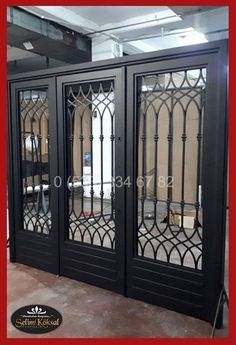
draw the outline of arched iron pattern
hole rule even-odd
[[[145,75],[138,77],[139,92],[138,99],[138,179],[142,177],[142,185],[137,187],[138,195],[138,217],[137,244],[138,255],[152,259],[189,267],[201,270],[202,264],[202,225],[198,214],[202,211],[199,190],[201,183],[201,155],[203,135],[202,130],[204,107],[204,96],[206,85],[206,68],[200,68],[193,70],[188,70],[158,74]],[[195,192],[194,200],[186,201],[186,150],[190,137],[192,141],[188,144],[196,146],[197,156],[197,172],[193,181]],[[179,198],[173,197],[173,189],[175,184],[171,185],[168,179],[173,177],[174,160],[173,151],[174,128],[177,124],[176,115],[181,123],[181,130],[178,134],[180,140],[181,160],[178,171],[180,177]],[[185,224],[185,215],[188,210],[194,211],[194,228],[187,228]],[[194,112],[198,115],[194,116],[194,125],[197,129],[197,133],[191,133],[191,128],[189,124],[190,119]],[[158,182],[162,176],[165,190],[161,191]],[[163,149],[168,151],[164,161],[160,156]],[[165,175],[161,176],[159,165],[164,167]],[[177,215],[175,210],[177,206],[179,210]],[[165,129],[168,134],[164,137],[164,133]],[[151,176],[151,187],[148,181]],[[162,124],[165,120],[166,128]],[[165,199],[162,198],[165,193]],[[161,135],[162,139],[160,144]]]
[[[35,232],[39,234],[49,236],[51,232],[50,190],[49,171],[49,149],[50,145],[49,126],[48,101],[46,90],[31,90],[29,91],[20,91],[19,97],[20,107],[21,143],[21,176],[23,180],[22,188],[23,216],[23,230]]]
[[[67,159],[68,169],[69,219],[68,223],[69,228],[68,237],[71,241],[76,241],[113,249],[115,248],[115,212],[114,208],[115,198],[114,177],[115,161],[114,153],[115,145],[115,113],[114,90],[114,84],[113,80],[106,80],[97,82],[76,84],[67,87],[67,110],[66,114],[67,130],[67,145],[68,149]],[[86,167],[85,156],[86,152],[90,157],[89,172],[89,180],[85,181],[85,171]],[[94,157],[94,149],[99,157]],[[110,148],[104,153],[105,146]],[[104,189],[108,185],[106,193]]]

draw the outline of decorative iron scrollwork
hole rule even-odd
[[[51,232],[50,190],[49,167],[49,144],[50,140],[49,129],[48,99],[46,90],[32,90],[28,91],[19,91],[19,102],[21,133],[21,175],[23,182],[22,190],[23,210],[23,230],[36,232],[43,235],[49,236]]]
[[[201,184],[201,161],[203,133],[204,95],[206,87],[206,68],[199,68],[194,70],[188,70],[139,76],[137,82],[140,87],[137,97],[138,103],[138,138],[137,142],[138,152],[137,174],[143,178],[143,185],[137,187],[138,204],[137,229],[137,250],[139,256],[174,264],[200,269],[202,265],[202,213],[198,191]],[[168,179],[172,179],[172,184],[170,184]]]
[[[114,179],[115,159],[114,155],[115,143],[115,115],[114,82],[111,80],[97,82],[85,83],[73,85],[67,87],[67,110],[66,114],[67,128],[67,149],[68,181],[71,186],[69,196],[68,224],[69,228],[68,238],[71,240],[114,249],[115,247],[115,211],[114,207],[115,197]],[[85,165],[85,155],[90,158]]]

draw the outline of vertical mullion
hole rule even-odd
[[[31,167],[32,185],[32,193],[33,209],[36,213],[36,224],[38,220],[38,210],[36,209],[35,202],[35,177],[34,173],[35,171],[34,152],[34,129],[33,125],[34,113],[33,114],[30,118],[30,130],[31,148]],[[32,91],[30,91],[30,98],[31,102],[33,102]],[[35,232],[37,228],[35,222],[34,224],[33,231]]]
[[[67,151],[66,149],[67,155],[67,193],[66,193],[69,205],[67,212],[68,222],[69,230],[70,228],[69,234],[71,234],[72,241],[74,238],[74,233],[71,228],[71,224],[73,221],[73,217],[76,212],[74,205],[74,157],[73,153],[75,136],[74,135],[74,126],[76,106],[76,102],[77,100],[73,92],[73,87],[69,87],[67,94],[67,108],[66,125],[67,147]],[[68,229],[67,231],[67,235],[70,239],[70,235],[68,235]]]
[[[103,187],[103,142],[104,138],[103,133],[103,115],[104,114],[100,113],[100,140],[101,158],[100,172],[101,176],[101,187],[100,196],[101,214],[101,218],[103,215],[103,198],[104,194]]]
[[[110,219],[113,219],[114,205],[114,137],[115,139],[114,132],[114,114],[111,114],[111,133],[110,137],[111,143],[111,196],[110,194],[111,200],[111,215]]]
[[[185,184],[184,186],[185,180],[185,160],[186,142],[187,137],[186,132],[186,110],[184,110],[183,113],[183,124],[182,143],[182,167],[181,186],[181,200],[180,204],[181,208],[181,229],[183,229],[183,224],[184,210],[185,202],[184,198],[185,192]]]
[[[171,177],[172,177],[173,169],[173,93],[174,93],[172,89],[171,91],[171,108],[169,112],[169,127],[168,140],[169,144],[168,153],[168,178]],[[172,187],[168,185],[168,197],[170,203],[172,200]]]
[[[154,142],[154,191],[153,195],[154,213],[154,223],[157,224],[157,199],[158,201],[157,194],[157,186],[158,188],[157,181],[157,177],[158,171],[157,173],[158,159],[158,145],[159,133],[158,129],[159,121],[159,113],[155,112],[155,125]]]
[[[83,113],[81,113],[80,116],[80,144],[80,151],[81,169],[81,183],[82,187],[81,196],[81,214],[84,214],[84,197],[83,176],[83,167],[84,169],[83,162],[83,142],[84,138],[83,133]]]
[[[142,201],[141,199],[142,207],[142,221],[144,221],[144,208],[146,196],[146,179],[145,181],[146,175],[146,122],[147,110],[147,106],[146,97],[144,103],[144,108],[142,116],[143,116],[143,130],[141,138],[143,143],[142,146],[142,179],[143,177],[142,184]],[[141,111],[141,108],[140,109]]]
[[[51,188],[50,173],[50,142],[49,123],[49,113],[47,112],[46,119],[47,127],[46,125],[47,131],[46,137],[47,141],[47,153],[48,157],[47,161],[48,167],[47,173],[48,185],[48,204],[47,211],[46,213],[51,212]],[[48,98],[47,100],[47,110],[48,112]],[[49,229],[49,233],[50,235],[51,228],[50,226]],[[49,215],[49,217],[51,217],[51,213]]]
[[[202,92],[204,92],[204,90],[201,90],[200,94],[200,105],[198,111],[199,118],[198,120],[198,124],[197,143],[198,141],[197,147],[198,145],[197,152],[197,169],[196,188],[196,201],[195,205],[196,213],[196,223],[195,225],[197,229],[199,218],[199,209],[200,205],[199,194],[200,176],[201,172],[201,156],[202,136],[202,114],[204,106],[204,104],[202,98]]]
[[[171,104],[170,106],[170,110],[168,110],[169,120],[169,126],[167,140],[168,138],[168,171],[167,184],[169,180],[170,179],[168,178],[172,176],[173,164],[173,92],[174,94],[173,90],[170,91],[171,95],[170,100]],[[167,222],[169,226],[170,224],[170,207],[172,200],[172,187],[168,185],[167,188]]]
[[[70,112],[70,118],[69,116],[70,122],[70,153],[71,159],[70,157],[70,162],[71,168],[70,166],[71,180],[71,186],[70,190],[71,196],[71,214],[70,216],[71,218],[74,211],[75,213],[74,202],[75,193],[74,188],[74,149],[75,141],[74,143],[75,138],[74,131],[75,113],[75,108],[74,106],[72,112]]]
[[[40,188],[40,192],[42,192],[42,172],[43,174],[42,167],[42,136],[41,124],[42,116],[42,112],[38,120],[38,128],[39,130],[37,138],[38,138],[39,158],[38,156],[37,163],[39,162],[40,169],[39,170],[39,174]]]
[[[93,133],[93,114],[92,105],[91,108],[90,125],[90,134],[89,138],[90,142],[90,146],[91,164],[91,175],[90,179],[91,187],[90,191],[91,199],[91,216],[94,217],[94,199],[93,201],[94,196],[93,179],[93,138],[94,140]]]
[[[28,189],[28,185],[27,166],[27,162],[26,143],[26,134],[25,121],[27,117],[28,114],[27,111],[23,119],[22,113],[21,116],[21,121],[22,119],[21,125],[21,127],[23,123],[23,127],[21,130],[21,137],[22,135],[21,144],[23,138],[23,160],[25,165],[24,167],[25,171],[23,189],[24,196],[23,211],[24,215],[26,215],[25,208],[25,206],[28,210],[27,190]],[[21,149],[21,155],[22,153],[22,147]],[[21,93],[22,95],[22,92]]]
[[[37,170],[38,170],[38,166],[40,166],[39,172],[37,171],[37,175],[39,173],[39,183],[40,187],[38,194],[39,205],[38,206],[38,214],[39,212],[39,215],[41,210],[44,214],[43,203],[43,194],[42,175],[42,149],[41,144],[42,142],[41,137],[42,139],[41,132],[42,134],[41,129],[42,111],[41,114],[37,116],[38,118],[38,136],[37,134],[38,142],[38,148],[36,148],[37,155],[36,162],[37,160],[36,166]],[[41,231],[42,234],[43,232],[43,223],[41,227],[40,225]],[[36,147],[36,143],[35,141],[35,145]]]

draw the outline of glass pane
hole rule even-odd
[[[20,91],[19,96],[21,136],[21,175],[23,183],[22,195],[23,203],[23,229],[27,231],[31,231],[45,235],[51,235],[51,229],[50,194],[49,165],[49,122],[48,105],[47,90],[41,88],[40,90]]]
[[[138,101],[138,155],[137,172],[138,218],[137,247],[138,255],[153,259],[197,269],[201,269],[202,261],[202,223],[201,190],[201,169],[204,105],[204,98],[206,86],[206,68],[193,69],[162,74],[145,75],[138,77],[139,94]]]
[[[68,214],[69,222],[68,238],[72,240],[115,249],[115,219],[114,208],[115,196],[114,181],[115,158],[114,154],[115,144],[115,118],[114,87],[113,80],[99,82],[84,83],[68,86],[66,91],[67,95],[67,111],[66,115],[67,123],[68,178],[69,210]]]

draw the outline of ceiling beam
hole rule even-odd
[[[77,63],[91,61],[91,39],[86,37],[82,37],[82,35],[60,25],[38,17],[15,7],[8,7],[7,19],[8,21],[8,45],[15,47],[25,49],[25,42],[30,42],[32,46],[31,52],[69,63]]]

